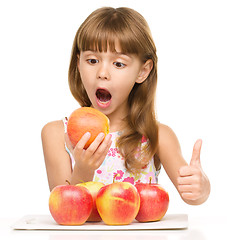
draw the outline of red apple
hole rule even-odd
[[[117,183],[110,184],[105,186],[100,189],[97,195],[96,204],[99,213],[103,221],[108,225],[125,225],[129,224],[133,221],[137,214],[139,209],[140,203],[140,199],[139,195],[135,186],[128,182],[115,182]]]
[[[165,189],[161,187],[161,186],[157,184],[147,183],[139,183],[135,185],[139,193],[140,197],[140,207],[137,217],[136,215],[136,220],[140,222],[144,222],[157,221],[163,218],[167,211],[169,203],[169,196]]]
[[[95,221],[95,222],[99,221],[103,221],[102,220],[97,210],[96,203],[97,194],[100,189],[101,188],[105,185],[104,184],[100,182],[96,182],[90,181],[91,182],[86,182],[75,185],[78,186],[82,186],[88,189],[92,196],[93,200],[93,208],[91,213],[87,221],[91,221],[91,222]]]
[[[106,136],[109,132],[109,120],[106,115],[103,114],[103,113],[96,109],[89,107],[83,107],[74,111],[70,116],[68,120],[67,127],[67,132],[70,140],[73,146],[74,147],[81,138],[86,132],[90,132],[91,136],[84,148],[87,149],[97,136],[99,133],[103,132]]]
[[[92,197],[90,193],[86,188],[81,186],[65,185],[56,186],[51,192],[49,199],[49,209],[52,216],[57,223],[63,225],[80,225],[84,223],[88,218],[92,210],[93,202]]]

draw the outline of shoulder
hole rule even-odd
[[[173,130],[168,126],[164,124],[160,123],[158,125],[158,137],[159,141],[158,148],[158,153],[162,152],[162,151],[170,149],[174,150],[175,149],[176,151],[180,151],[180,145],[177,137]]]
[[[48,122],[48,123],[44,125],[41,131],[41,135],[42,139],[43,140],[47,138],[64,139],[64,124],[62,120],[58,120],[56,121]]]
[[[158,125],[159,138],[162,140],[164,140],[167,136],[167,138],[171,137],[169,138],[176,136],[173,130],[168,126],[164,124],[160,123]]]

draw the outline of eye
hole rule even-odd
[[[99,62],[97,59],[87,59],[87,62],[93,65],[94,64],[95,64]]]
[[[126,65],[120,62],[114,62],[113,64],[118,68],[124,68]]]

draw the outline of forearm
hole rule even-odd
[[[73,185],[83,182],[93,181],[91,180],[93,180],[94,172],[90,172],[88,171],[84,172],[77,168],[77,166],[75,165],[72,173],[70,183]]]

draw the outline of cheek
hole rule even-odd
[[[81,79],[83,79],[82,82],[84,87],[86,91],[90,98],[91,91],[93,88],[92,83],[88,80],[84,78]]]
[[[129,85],[133,85],[133,87],[138,78],[140,72],[139,71],[136,66],[135,68],[131,68],[130,71],[125,71],[123,74],[123,79],[127,81]]]
[[[83,68],[85,67],[81,66],[80,68],[80,72],[79,70],[80,74],[82,80],[86,80],[88,77],[89,73],[90,72],[86,71],[87,70]]]
[[[89,70],[90,71],[86,71],[86,69],[81,68],[80,75],[82,82],[85,88],[89,88],[90,87],[92,83],[92,79],[93,79],[92,77],[93,75],[91,71]]]
[[[89,77],[88,76],[84,76],[82,75],[81,77],[82,83],[90,100],[91,100],[92,95],[94,87],[92,84],[92,82],[91,82]]]
[[[119,95],[129,95],[132,89],[135,84],[136,80],[136,72],[129,72],[125,71],[127,72],[121,73],[120,77],[119,75],[113,76],[112,74],[112,79],[114,79],[112,83],[113,83],[114,89],[118,94]]]
[[[126,97],[127,99],[134,85],[134,83],[130,82],[132,83],[126,82],[128,83],[124,82],[115,87],[115,93],[117,93],[117,95],[118,99],[122,99],[120,100],[124,99],[125,101]]]

